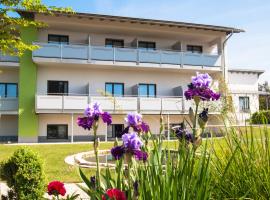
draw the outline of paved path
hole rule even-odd
[[[67,194],[71,194],[75,192],[76,194],[80,194],[80,199],[87,200],[91,199],[76,185],[78,184],[72,183],[67,183],[66,182],[65,187],[67,191]],[[6,184],[4,182],[0,182],[0,198],[1,200],[1,195],[7,195],[8,188]],[[44,197],[45,197],[49,199],[53,199],[46,193],[45,192]],[[82,183],[81,185],[83,185]]]

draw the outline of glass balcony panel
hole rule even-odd
[[[107,47],[91,47],[91,59],[94,60],[109,61],[113,61],[114,59],[114,55],[113,48]]]
[[[181,64],[181,52],[174,52],[166,51],[162,51],[162,53],[161,57],[162,63],[166,64],[170,64],[179,65]]]
[[[136,62],[137,60],[137,51],[136,49],[122,48],[115,48],[115,59],[116,61],[129,62]]]
[[[38,44],[35,44],[40,46],[40,48],[34,51],[33,52],[33,56],[36,57],[53,58],[61,58],[61,46],[58,44],[42,44],[36,43]]]
[[[0,98],[0,111],[16,111],[18,110],[18,99],[16,98]],[[1,112],[0,113],[1,115]]]
[[[139,52],[139,62],[146,63],[159,63],[161,62],[160,51],[150,50],[144,50],[140,49]]]
[[[80,59],[87,60],[88,58],[88,48],[89,48],[88,46],[78,45],[63,45],[62,54],[62,58],[67,59]]]
[[[0,53],[0,62],[19,62],[19,57],[16,56],[4,55]]]
[[[186,65],[194,65],[205,66],[218,66],[219,64],[217,63],[219,59],[219,55],[210,55],[200,54],[188,52],[184,52],[183,59],[183,64]]]

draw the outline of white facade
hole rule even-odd
[[[259,110],[259,102],[258,83],[259,77],[263,72],[264,71],[256,70],[231,69],[230,71],[229,69],[229,74],[228,87],[231,93],[232,100],[236,117],[237,121],[241,124],[245,124],[247,120],[251,117],[252,113],[253,113]]]
[[[90,102],[99,102],[104,110],[112,113],[114,127],[108,127],[101,123],[98,133],[101,139],[109,139],[108,134],[117,130],[124,124],[124,116],[129,112],[136,111],[141,113],[155,135],[159,132],[159,114],[164,115],[164,122],[167,127],[172,124],[178,124],[188,117],[188,108],[193,105],[183,97],[183,93],[190,81],[192,76],[198,72],[210,74],[214,80],[214,88],[219,89],[219,82],[226,74],[224,47],[224,42],[231,32],[242,32],[242,30],[224,27],[195,24],[105,16],[86,14],[77,14],[73,15],[59,14],[52,16],[36,14],[34,19],[46,22],[49,26],[38,30],[38,39],[32,43],[40,45],[40,49],[33,52],[32,59],[37,68],[37,74],[35,104],[33,111],[38,117],[38,127],[37,140],[41,142],[60,141],[72,141],[91,140],[91,134],[76,125],[76,119],[83,114],[83,110]],[[4,132],[11,136],[18,129],[17,120],[18,109],[18,98],[11,100],[6,98],[2,100],[2,104],[13,108],[4,110],[2,105],[0,109],[2,116],[0,136]],[[19,65],[17,61],[0,62],[0,69],[4,72],[0,74],[0,82],[6,82],[18,83],[19,77]],[[238,82],[238,74],[229,71],[229,85],[231,89],[237,88],[242,92],[246,87],[251,93],[257,90],[257,77],[248,74],[244,76],[251,81]],[[118,83],[123,85],[123,94],[116,96],[105,96],[106,90],[106,84]],[[217,102],[210,111],[210,124],[215,125],[219,123],[219,102]],[[139,84],[150,84],[155,88],[154,94],[146,96],[139,95]],[[122,43],[121,47],[108,47],[107,40],[113,40]],[[257,110],[259,104],[250,100],[250,112]],[[239,94],[234,91],[235,107],[239,111],[237,101]],[[51,41],[50,37],[64,39],[65,42]],[[142,48],[141,43],[145,45],[154,45],[150,49]],[[50,87],[60,91],[52,94]],[[57,138],[57,135],[65,134],[64,138]],[[61,94],[59,87],[66,87]],[[3,123],[10,118],[12,118],[9,123]],[[14,125],[11,130],[10,122]]]

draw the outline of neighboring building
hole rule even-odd
[[[231,93],[233,105],[234,105],[234,111],[238,124],[245,124],[246,120],[250,119],[252,113],[253,113],[259,110],[259,96],[258,85],[259,76],[265,72],[262,70],[239,69],[229,69],[228,80],[228,86]]]
[[[138,111],[144,115],[144,120],[149,123],[153,133],[159,133],[159,113],[165,114],[168,125],[178,124],[187,116],[190,103],[183,98],[183,93],[192,76],[197,72],[207,72],[213,77],[216,83],[223,77],[228,78],[228,70],[225,66],[225,49],[227,38],[233,33],[239,33],[243,30],[233,28],[199,24],[133,18],[79,13],[74,14],[55,13],[54,17],[45,14],[28,13],[22,12],[23,16],[32,17],[36,20],[46,22],[49,26],[38,30],[31,28],[22,28],[21,36],[25,42],[38,44],[41,48],[32,53],[28,52],[19,60],[15,57],[1,56],[0,61],[0,83],[1,101],[0,140],[17,140],[21,142],[78,141],[93,139],[91,135],[76,125],[76,120],[88,103],[99,101],[103,109],[113,114],[113,124],[108,127],[102,124],[99,129],[98,134],[101,139],[106,139],[117,136],[122,130],[124,125],[123,119],[127,112]],[[216,124],[214,119],[209,123]]]

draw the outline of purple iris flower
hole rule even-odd
[[[130,127],[132,127],[134,131],[138,132],[142,132],[146,133],[150,131],[150,129],[148,125],[144,122],[143,123],[142,116],[142,115],[135,112],[131,113],[128,113],[127,118],[126,116],[125,120],[127,124],[127,129],[128,131]],[[128,132],[127,130],[126,134]]]
[[[202,74],[201,74],[197,72],[196,76],[193,76],[192,79],[192,84],[196,86],[197,87],[209,87],[212,81],[212,79],[209,75],[208,73]]]
[[[193,137],[192,133],[188,132],[188,131],[185,126],[184,123],[181,123],[179,128],[176,129],[175,132],[176,137],[180,140],[185,140],[187,142],[193,142]]]
[[[113,157],[117,160],[121,159],[123,156],[125,152],[125,150],[124,146],[115,146],[117,147],[113,147],[111,150],[111,153]]]
[[[128,126],[135,127],[139,125],[141,122],[142,124],[142,115],[135,112],[131,113],[128,113],[126,118],[125,119],[126,122]]]
[[[78,117],[77,122],[78,126],[80,126],[85,129],[90,130],[92,127],[94,121],[93,118],[85,117]]]
[[[98,121],[100,117],[102,118],[103,122],[109,125],[112,123],[112,119],[111,115],[107,112],[103,112],[100,106],[100,104],[96,103],[94,103],[87,107],[84,112],[84,117],[78,117],[77,122],[78,126],[80,126],[85,129],[90,130],[92,127],[95,121]]]
[[[147,152],[146,152],[139,150],[135,150],[134,153],[134,155],[137,160],[141,160],[145,162],[146,160],[147,162],[148,156]]]
[[[193,77],[192,78],[192,83],[189,84],[187,89],[184,94],[187,100],[190,100],[195,98],[193,97],[198,97],[203,101],[208,101],[213,100],[211,101],[217,100],[219,99],[221,95],[220,94],[213,91],[210,87],[211,81],[212,83],[212,78],[207,74],[201,74],[197,73],[197,76]]]
[[[122,136],[123,144],[125,148],[129,151],[133,152],[135,150],[139,150],[143,144],[139,137],[138,137],[137,133],[133,132],[131,133],[127,133]]]

